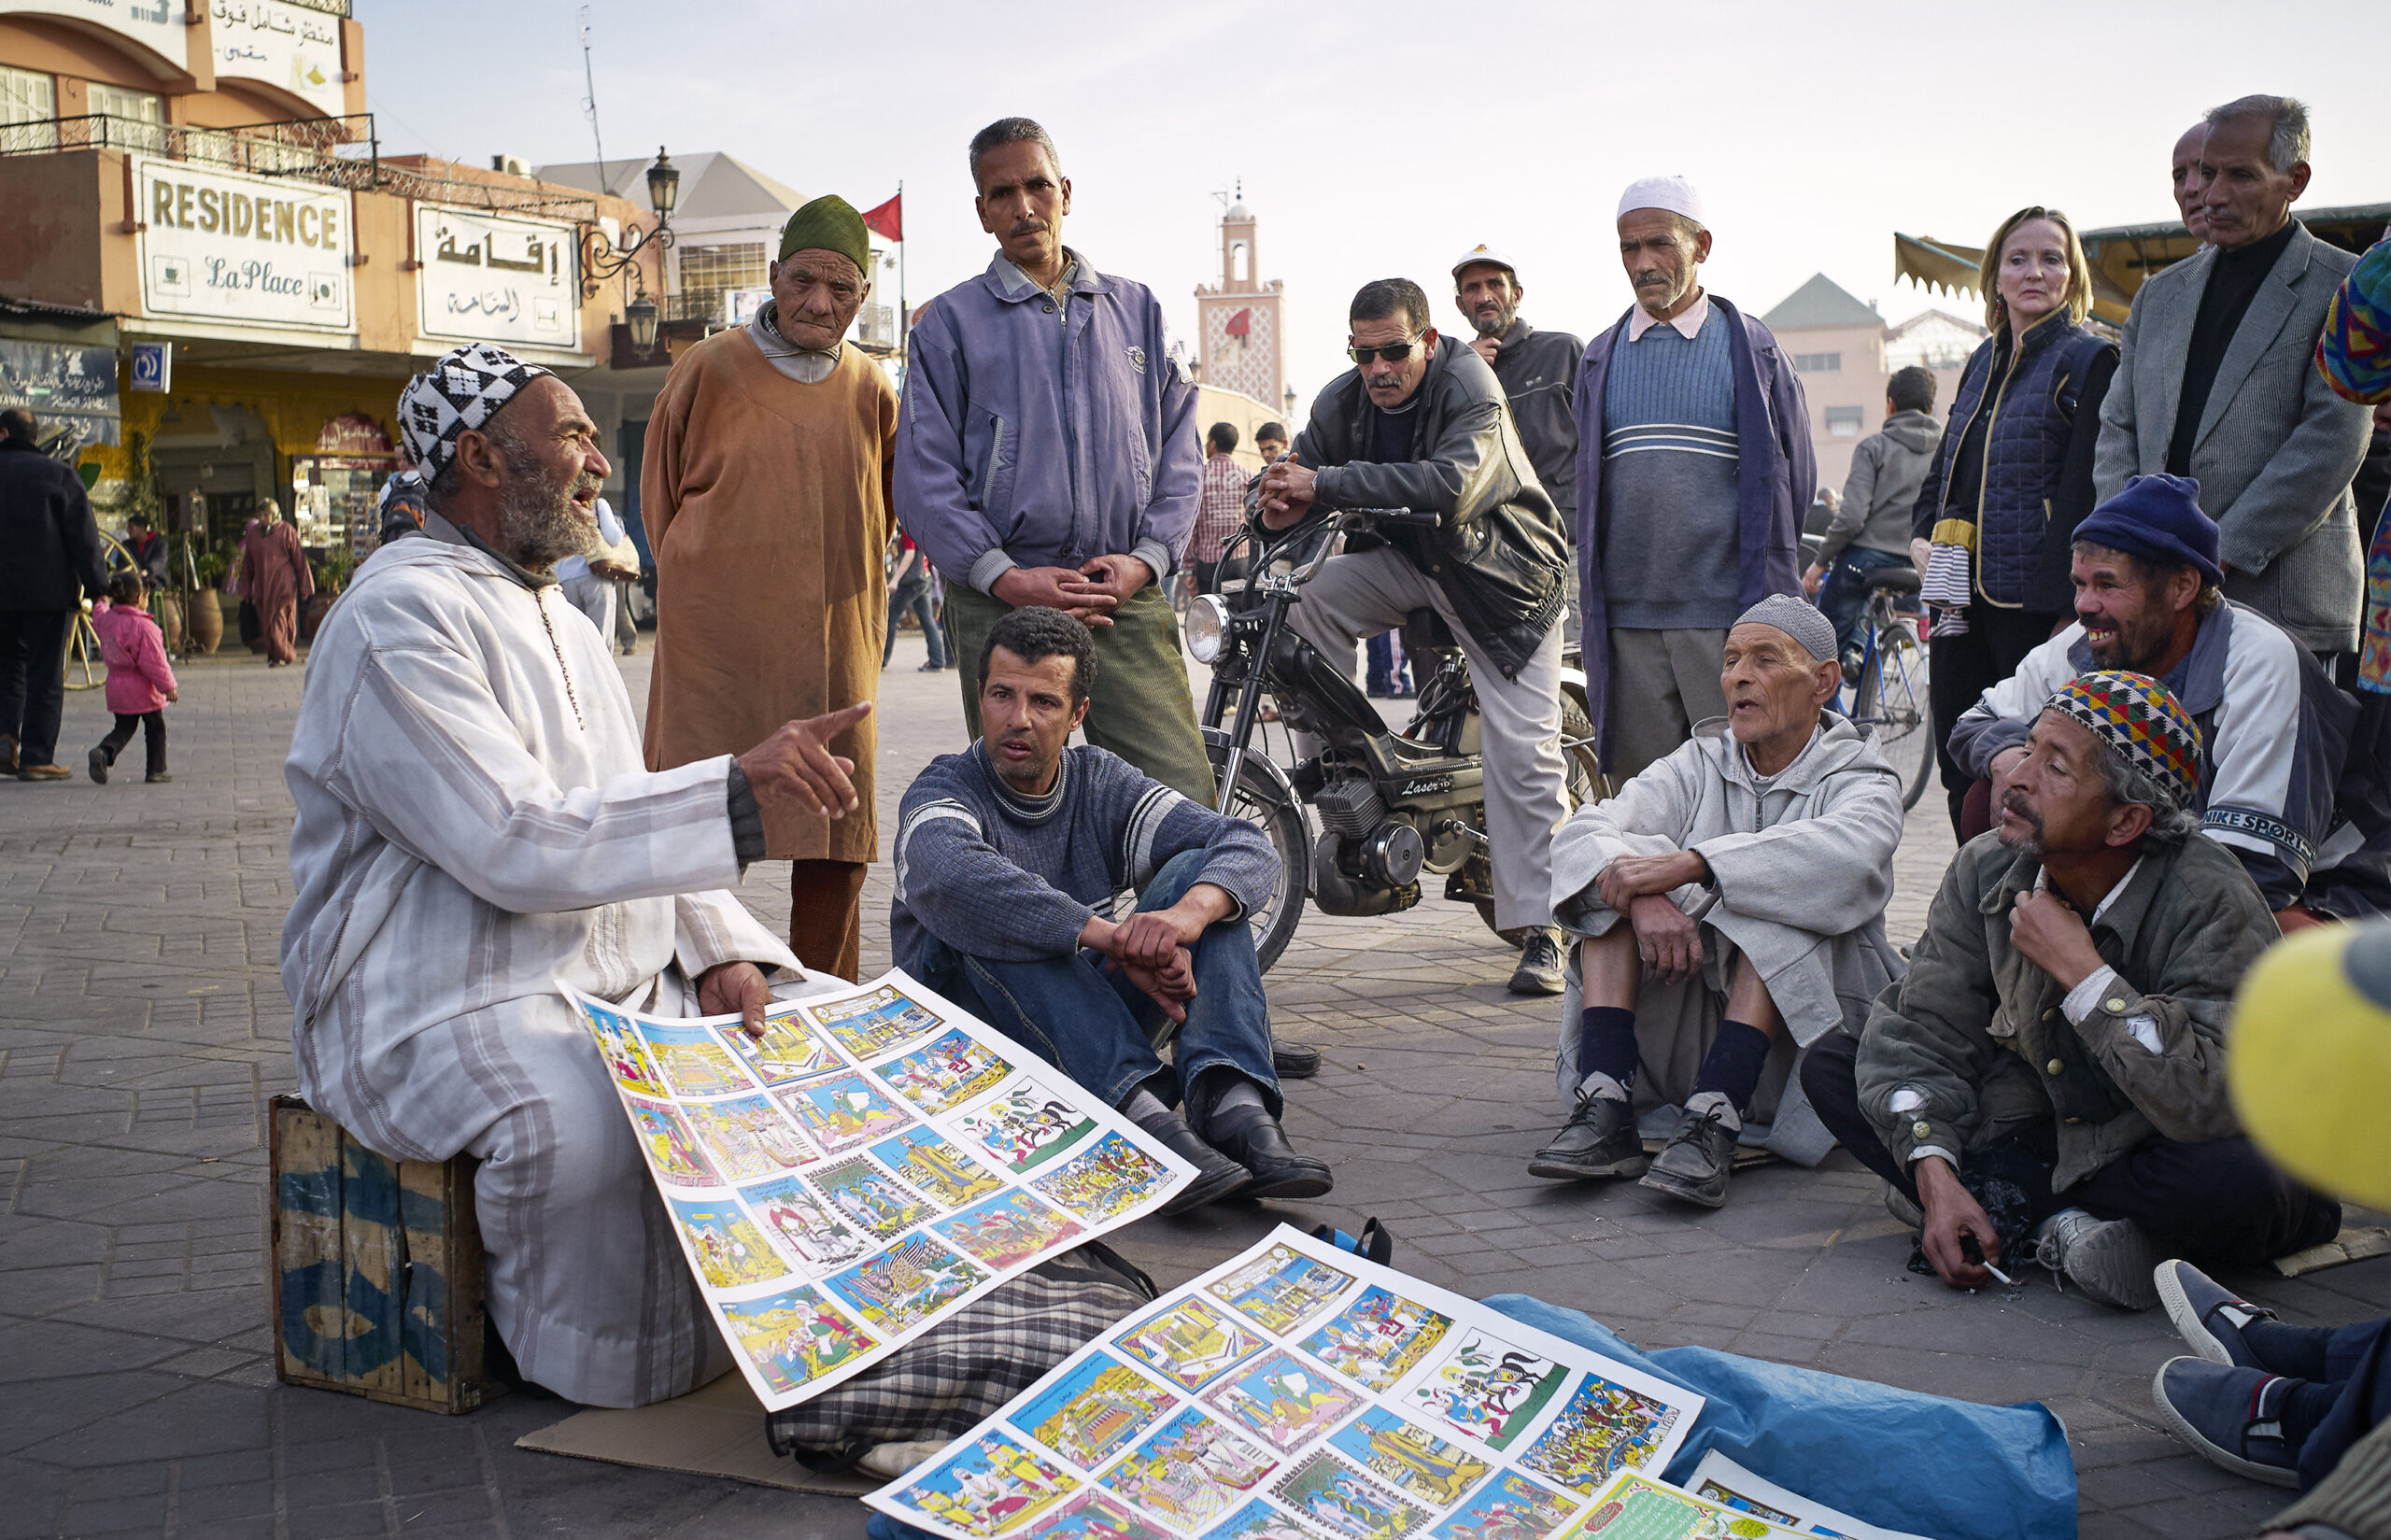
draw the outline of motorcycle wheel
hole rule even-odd
[[[1585,804],[1603,798],[1598,756],[1589,742],[1594,737],[1592,722],[1578,701],[1565,690],[1562,697],[1562,737],[1564,742],[1580,742],[1582,746],[1563,751],[1566,772],[1565,799],[1570,814]],[[1474,903],[1485,925],[1516,950],[1523,945],[1526,938],[1524,930],[1506,930],[1496,925],[1494,902],[1481,897]]]
[[[1308,891],[1311,853],[1309,833],[1301,809],[1294,800],[1282,798],[1277,785],[1250,757],[1242,766],[1223,812],[1256,825],[1269,841],[1279,858],[1280,872],[1268,900],[1249,914],[1260,970],[1266,973],[1284,951],[1299,924]],[[1208,742],[1207,750],[1216,776],[1227,752],[1223,742]]]

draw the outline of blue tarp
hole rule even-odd
[[[1706,1398],[1705,1408],[1664,1476],[1683,1486],[1705,1453],[1716,1448],[1759,1476],[1871,1524],[1940,1540],[2073,1540],[2077,1532],[2077,1483],[2064,1429],[2056,1416],[2038,1403],[1991,1407],[1691,1346],[1644,1352],[1583,1313],[1515,1293],[1489,1297],[1486,1307]],[[925,1533],[874,1512],[867,1528],[871,1540],[935,1540]]]

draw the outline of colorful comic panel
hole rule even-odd
[[[702,1025],[668,1025],[651,1022],[639,1024],[652,1058],[674,1094],[683,1096],[714,1096],[754,1091],[758,1086],[739,1061],[709,1028]]]
[[[775,1394],[789,1393],[877,1345],[876,1339],[857,1327],[811,1286],[801,1286],[745,1302],[714,1301],[732,1338]]]
[[[1757,1518],[1739,1515],[1684,1491],[1633,1473],[1623,1473],[1599,1495],[1599,1502],[1567,1532],[1568,1540],[1599,1533],[1605,1536],[1682,1536],[1691,1540],[1705,1540],[1709,1537],[1779,1536],[1792,1533]]]
[[[667,1096],[671,1095],[642,1038],[629,1018],[599,1007],[584,1005],[584,1011],[612,1077],[622,1089],[647,1095]]]
[[[1279,1461],[1236,1437],[1228,1429],[1192,1406],[1181,1412],[1099,1478],[1099,1483],[1161,1520],[1183,1530],[1199,1530],[1221,1519],[1254,1494]]]
[[[1800,1524],[1797,1517],[1722,1486],[1714,1478],[1705,1478],[1694,1490],[1695,1495],[1740,1512],[1748,1513],[1770,1522],[1790,1527]],[[1812,1533],[1831,1534],[1834,1532],[1813,1529]]]
[[[1221,1525],[1206,1533],[1202,1540],[1319,1540],[1318,1534],[1259,1499],[1255,1499]]]
[[[679,1109],[671,1104],[625,1095],[624,1101],[632,1118],[639,1141],[660,1182],[684,1186],[717,1186],[717,1178]]]
[[[1374,1285],[1337,1316],[1300,1344],[1303,1349],[1347,1378],[1373,1391],[1384,1392],[1408,1374],[1442,1338],[1452,1324],[1451,1319]]]
[[[686,1200],[673,1198],[667,1203],[685,1234],[706,1283],[714,1289],[737,1289],[786,1276],[789,1271],[751,1218],[736,1202],[727,1198]]]
[[[1032,1180],[1032,1186],[1042,1194],[1091,1222],[1101,1222],[1118,1216],[1158,1189],[1168,1177],[1167,1169],[1117,1132],[1108,1132],[1095,1146],[1059,1168]]]
[[[817,1270],[842,1265],[864,1256],[873,1249],[871,1238],[842,1223],[822,1197],[796,1177],[784,1177],[740,1189],[743,1202],[771,1236],[779,1239],[789,1252]]]
[[[998,1086],[1013,1067],[987,1045],[960,1030],[952,1030],[923,1047],[873,1068],[875,1074],[925,1115],[942,1112]]]
[[[1027,1262],[1051,1250],[1068,1237],[1083,1233],[1083,1226],[1024,1191],[1013,1191],[990,1198],[969,1210],[931,1225],[933,1231],[995,1270],[1001,1271]]]
[[[1681,1411],[1589,1373],[1551,1424],[1521,1459],[1522,1464],[1579,1493],[1590,1494],[1622,1470],[1650,1466]]]
[[[980,1145],[1010,1171],[1020,1174],[1051,1162],[1094,1131],[1097,1125],[1072,1102],[1047,1091],[1035,1081],[1024,1078],[1004,1095],[956,1119],[956,1125],[967,1138]]]
[[[946,1250],[935,1240],[916,1233],[857,1266],[831,1277],[830,1287],[870,1324],[890,1335],[901,1334],[931,1317],[991,1276],[975,1264]]]
[[[897,1501],[950,1528],[983,1540],[1019,1529],[1078,1490],[1079,1481],[1001,1432],[982,1433],[969,1448],[948,1457],[897,1493]]]
[[[1346,1540],[1406,1540],[1422,1528],[1431,1515],[1418,1504],[1395,1495],[1324,1448],[1314,1452],[1282,1476],[1271,1492],[1282,1505],[1314,1525]]]
[[[1193,1300],[1181,1302],[1115,1336],[1114,1345],[1186,1390],[1196,1391],[1236,1364],[1262,1350],[1267,1344],[1210,1305]]]
[[[770,1098],[760,1095],[716,1102],[688,1102],[682,1105],[683,1113],[726,1181],[740,1182],[799,1169],[817,1162],[822,1156]]]
[[[1565,1524],[1577,1505],[1515,1472],[1503,1471],[1452,1516],[1432,1532],[1432,1540],[1548,1540]]]
[[[1218,1413],[1284,1452],[1293,1450],[1343,1419],[1362,1399],[1310,1363],[1282,1349],[1238,1368],[1202,1399]]]
[[[1465,1332],[1431,1372],[1404,1394],[1405,1406],[1430,1414],[1498,1452],[1506,1449],[1527,1429],[1569,1377],[1567,1367],[1473,1328]]]
[[[841,1074],[779,1087],[771,1094],[827,1151],[837,1152],[913,1123],[910,1115],[894,1107],[858,1074]]]
[[[1462,1446],[1440,1437],[1382,1407],[1373,1407],[1331,1437],[1330,1444],[1396,1491],[1438,1509],[1450,1506],[1490,1472],[1490,1463]]]
[[[831,1032],[842,1047],[857,1059],[870,1059],[917,1039],[944,1024],[942,1018],[892,986],[884,986],[847,1001],[805,1005],[804,1010]]]
[[[769,1086],[841,1070],[847,1067],[821,1036],[795,1011],[767,1016],[761,1038],[752,1038],[743,1030],[724,1032],[723,1038],[755,1076]]]
[[[914,1127],[871,1147],[872,1151],[910,1184],[945,1209],[955,1209],[1002,1187],[1002,1181],[931,1128]]]
[[[882,1240],[890,1239],[938,1212],[889,1173],[861,1154],[812,1172],[813,1182],[833,1211],[850,1227]]]
[[[1115,1500],[1100,1492],[1087,1492],[1064,1507],[1038,1530],[1038,1540],[1174,1540],[1170,1533],[1155,1527]]]
[[[1355,1280],[1352,1276],[1309,1255],[1283,1245],[1276,1245],[1246,1266],[1207,1286],[1208,1291],[1270,1332],[1283,1335],[1294,1330]]]
[[[1082,1468],[1095,1470],[1178,1404],[1178,1398],[1100,1351],[1091,1356],[1014,1412],[1010,1420],[1013,1426]]]

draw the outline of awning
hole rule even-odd
[[[1907,277],[1924,288],[1979,297],[1983,248],[1896,233],[1895,239],[1895,277]],[[2140,276],[2132,278],[2132,288],[2125,287],[2101,260],[2101,252],[2087,234],[2086,241],[2087,258],[2092,269],[2093,314],[2112,325],[2123,326]]]
[[[82,431],[82,444],[116,445],[121,441],[121,413],[117,390],[117,351],[111,346],[87,346],[0,338],[0,408],[29,409],[48,428],[70,421]]]

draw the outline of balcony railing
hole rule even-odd
[[[888,305],[868,304],[860,307],[857,315],[855,335],[857,342],[868,347],[894,348],[898,344],[896,307]]]
[[[90,148],[139,152],[262,177],[284,177],[354,191],[380,191],[424,201],[590,222],[597,220],[596,200],[577,188],[525,188],[435,177],[417,168],[386,162],[379,156],[374,117],[371,113],[216,128],[153,122],[113,115],[95,114],[0,125],[0,156],[44,154]],[[317,8],[347,15],[347,0],[324,0]]]

